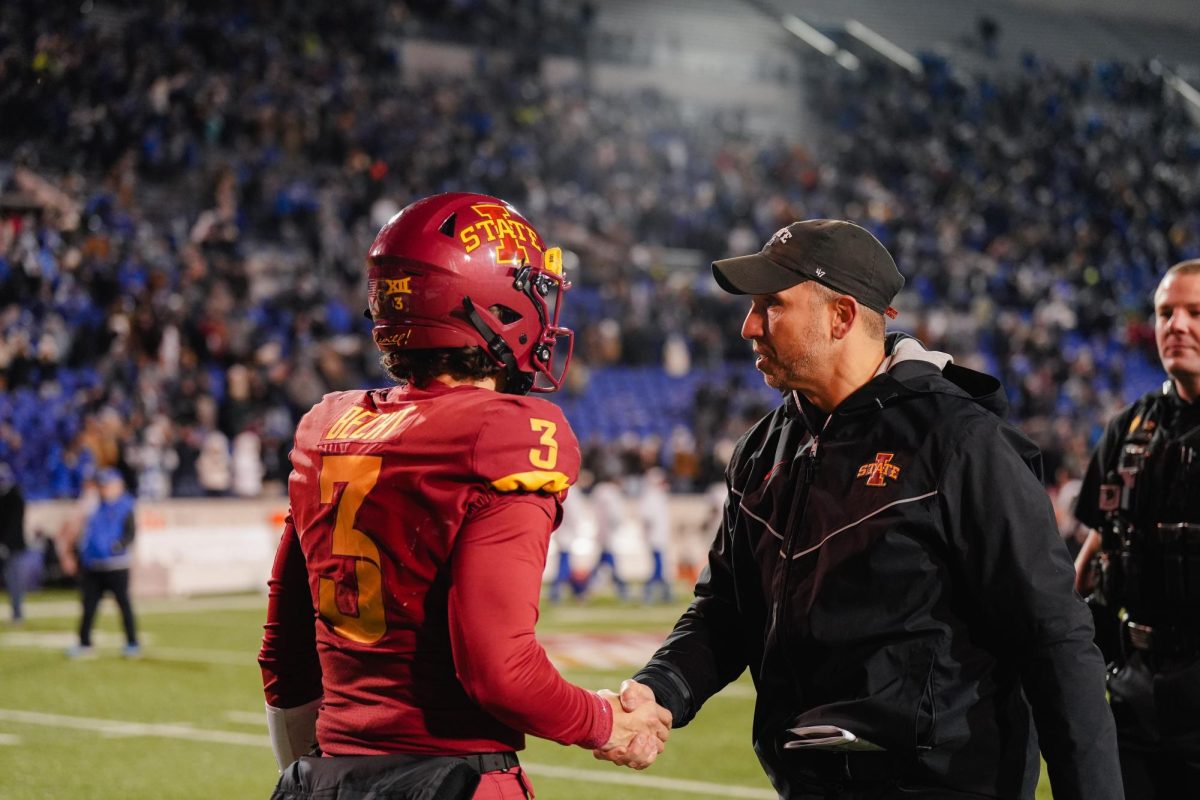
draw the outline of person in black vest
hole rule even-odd
[[[126,639],[122,654],[128,658],[137,658],[141,653],[129,589],[132,557],[131,548],[135,533],[135,499],[127,491],[120,473],[112,469],[104,469],[97,476],[100,494],[99,503],[88,516],[81,538],[77,545],[80,583],[83,609],[79,632],[79,644],[67,651],[70,658],[90,657],[93,653],[91,632],[99,602],[106,591],[111,592],[120,608]]]
[[[1111,420],[1089,463],[1075,512],[1080,521],[1092,528],[1076,561],[1077,586],[1082,592],[1095,585],[1093,600],[1099,607],[1099,640],[1112,664],[1108,686],[1118,733],[1122,771],[1127,796],[1146,799],[1186,796],[1200,781],[1200,258],[1176,264],[1165,275],[1155,291],[1155,334],[1159,357],[1169,378],[1160,389],[1146,394]]]

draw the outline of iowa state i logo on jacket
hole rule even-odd
[[[867,477],[866,486],[883,487],[888,479],[897,480],[901,470],[898,465],[891,463],[895,453],[880,452],[875,455],[874,461],[861,465],[858,470],[856,478]]]

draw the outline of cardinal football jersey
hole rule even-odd
[[[339,755],[477,752],[521,748],[525,730],[566,743],[588,743],[607,731],[606,702],[561,679],[532,635],[548,536],[561,517],[561,500],[579,472],[579,447],[561,411],[550,402],[467,386],[450,387],[434,382],[431,386],[329,394],[302,419],[296,434],[289,485],[290,515],[273,571],[271,605],[261,659],[268,704],[293,707],[323,694],[317,739],[325,753]]]

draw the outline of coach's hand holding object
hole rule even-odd
[[[614,719],[613,734],[608,744],[593,751],[595,758],[640,770],[649,766],[663,750],[669,734],[672,718],[670,711],[658,705],[650,688],[633,680],[624,680],[621,685],[620,696],[604,691],[599,693],[614,703]],[[621,745],[618,731],[623,726],[622,717],[641,720],[648,730],[636,733],[628,743]]]

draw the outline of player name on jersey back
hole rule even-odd
[[[323,440],[381,441],[391,438],[397,431],[405,420],[416,410],[416,406],[409,406],[394,412],[376,412],[357,406],[352,406],[341,415],[325,433]]]

